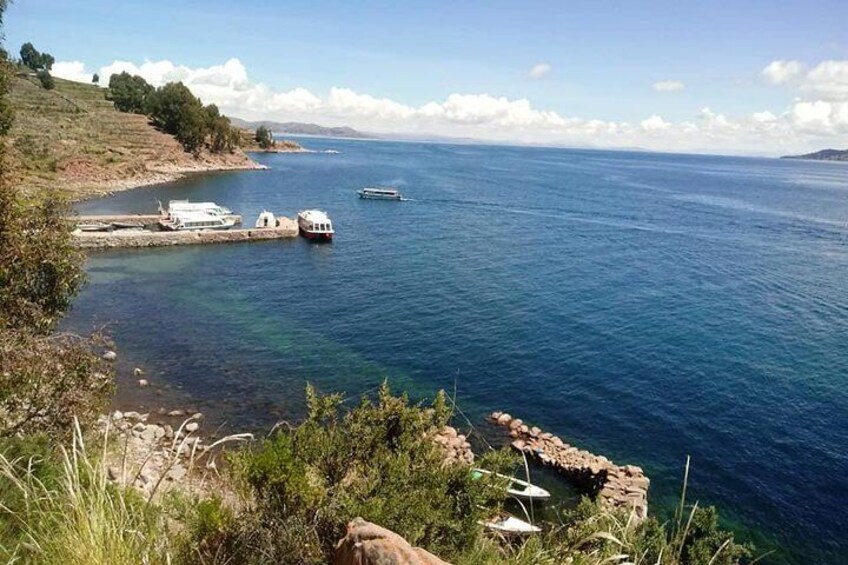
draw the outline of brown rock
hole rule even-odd
[[[413,547],[403,538],[390,530],[368,522],[359,517],[348,523],[346,536],[337,543],[332,560],[332,565],[449,565],[445,562],[423,549]]]
[[[498,417],[497,422],[498,424],[504,426],[508,425],[511,422],[512,418],[508,413],[503,413]]]
[[[508,425],[511,430],[514,430],[518,428],[522,425],[523,421],[518,418],[514,418],[516,419],[511,420]]]

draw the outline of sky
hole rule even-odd
[[[484,141],[738,154],[774,155],[848,145],[848,1],[651,1],[440,1],[415,2],[337,1],[296,2],[153,0],[138,2],[42,0],[16,0],[5,17],[6,47],[14,55],[26,40],[55,57],[54,76],[89,82],[96,71],[106,84],[113,71],[139,74],[156,86],[180,79],[206,103],[215,103],[227,115],[248,119],[313,122],[328,126],[347,125],[369,132],[470,138]]]

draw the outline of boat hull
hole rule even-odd
[[[333,238],[333,233],[324,233],[322,232],[318,233],[306,230],[302,227],[299,227],[299,231],[301,236],[311,241],[318,242],[331,242]]]
[[[362,199],[385,200],[389,200],[398,201],[402,199],[401,195],[381,195],[365,194],[359,191],[359,197]]]

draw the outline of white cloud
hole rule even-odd
[[[804,68],[800,62],[787,60],[774,60],[761,71],[766,80],[773,84],[784,84],[796,78],[803,72]]]
[[[53,76],[64,79],[79,82],[90,83],[94,73],[86,72],[84,63],[77,61],[71,61],[69,62],[60,62],[54,63],[50,71]]]
[[[813,93],[830,100],[848,100],[848,60],[828,60],[820,63],[811,70],[807,75],[802,85],[802,89]]]
[[[660,92],[675,92],[684,90],[685,86],[683,82],[671,80],[667,80],[665,81],[660,81],[653,83],[652,87],[655,91]]]
[[[820,64],[799,79],[799,91],[816,95],[809,99],[800,96],[780,111],[765,110],[745,116],[729,116],[705,107],[688,120],[673,123],[656,114],[636,123],[565,116],[555,111],[535,108],[529,99],[511,99],[486,93],[454,93],[418,106],[337,86],[322,93],[299,87],[279,91],[250,79],[248,71],[238,59],[232,58],[222,64],[196,68],[175,64],[170,61],[146,61],[140,64],[127,61],[116,61],[99,69],[102,84],[107,84],[112,73],[125,71],[140,75],[153,85],[160,86],[170,81],[181,81],[206,103],[214,103],[227,115],[248,119],[318,122],[327,125],[348,125],[365,131],[414,134],[428,134],[474,138],[483,140],[605,147],[641,147],[655,150],[772,153],[802,152],[832,145],[844,145],[844,136],[848,131],[848,98],[843,96],[845,83],[843,62],[833,61]],[[89,83],[92,74],[78,61],[55,63],[54,75]]]
[[[531,68],[528,74],[529,77],[535,79],[540,79],[545,77],[550,74],[552,70],[552,66],[547,63],[538,63]]]
[[[640,124],[641,128],[647,132],[654,132],[668,129],[671,124],[667,122],[661,117],[657,115],[653,115],[648,118],[641,121]]]

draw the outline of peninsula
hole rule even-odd
[[[16,115],[9,136],[9,161],[10,177],[25,192],[54,191],[58,186],[72,200],[80,200],[141,186],[172,181],[190,173],[199,172],[264,168],[246,154],[244,149],[254,149],[251,143],[225,151],[213,152],[205,147],[193,152],[188,151],[175,137],[154,126],[147,115],[119,111],[106,96],[106,90],[100,87],[56,78],[54,89],[44,89],[35,77],[24,72],[11,78],[8,100]],[[303,151],[302,147],[294,141],[277,142],[275,151]],[[240,138],[250,140],[251,134],[240,131]]]
[[[848,149],[843,150],[831,149],[826,149],[808,154],[798,155],[782,156],[781,159],[796,159],[809,160],[832,161],[848,161]]]

